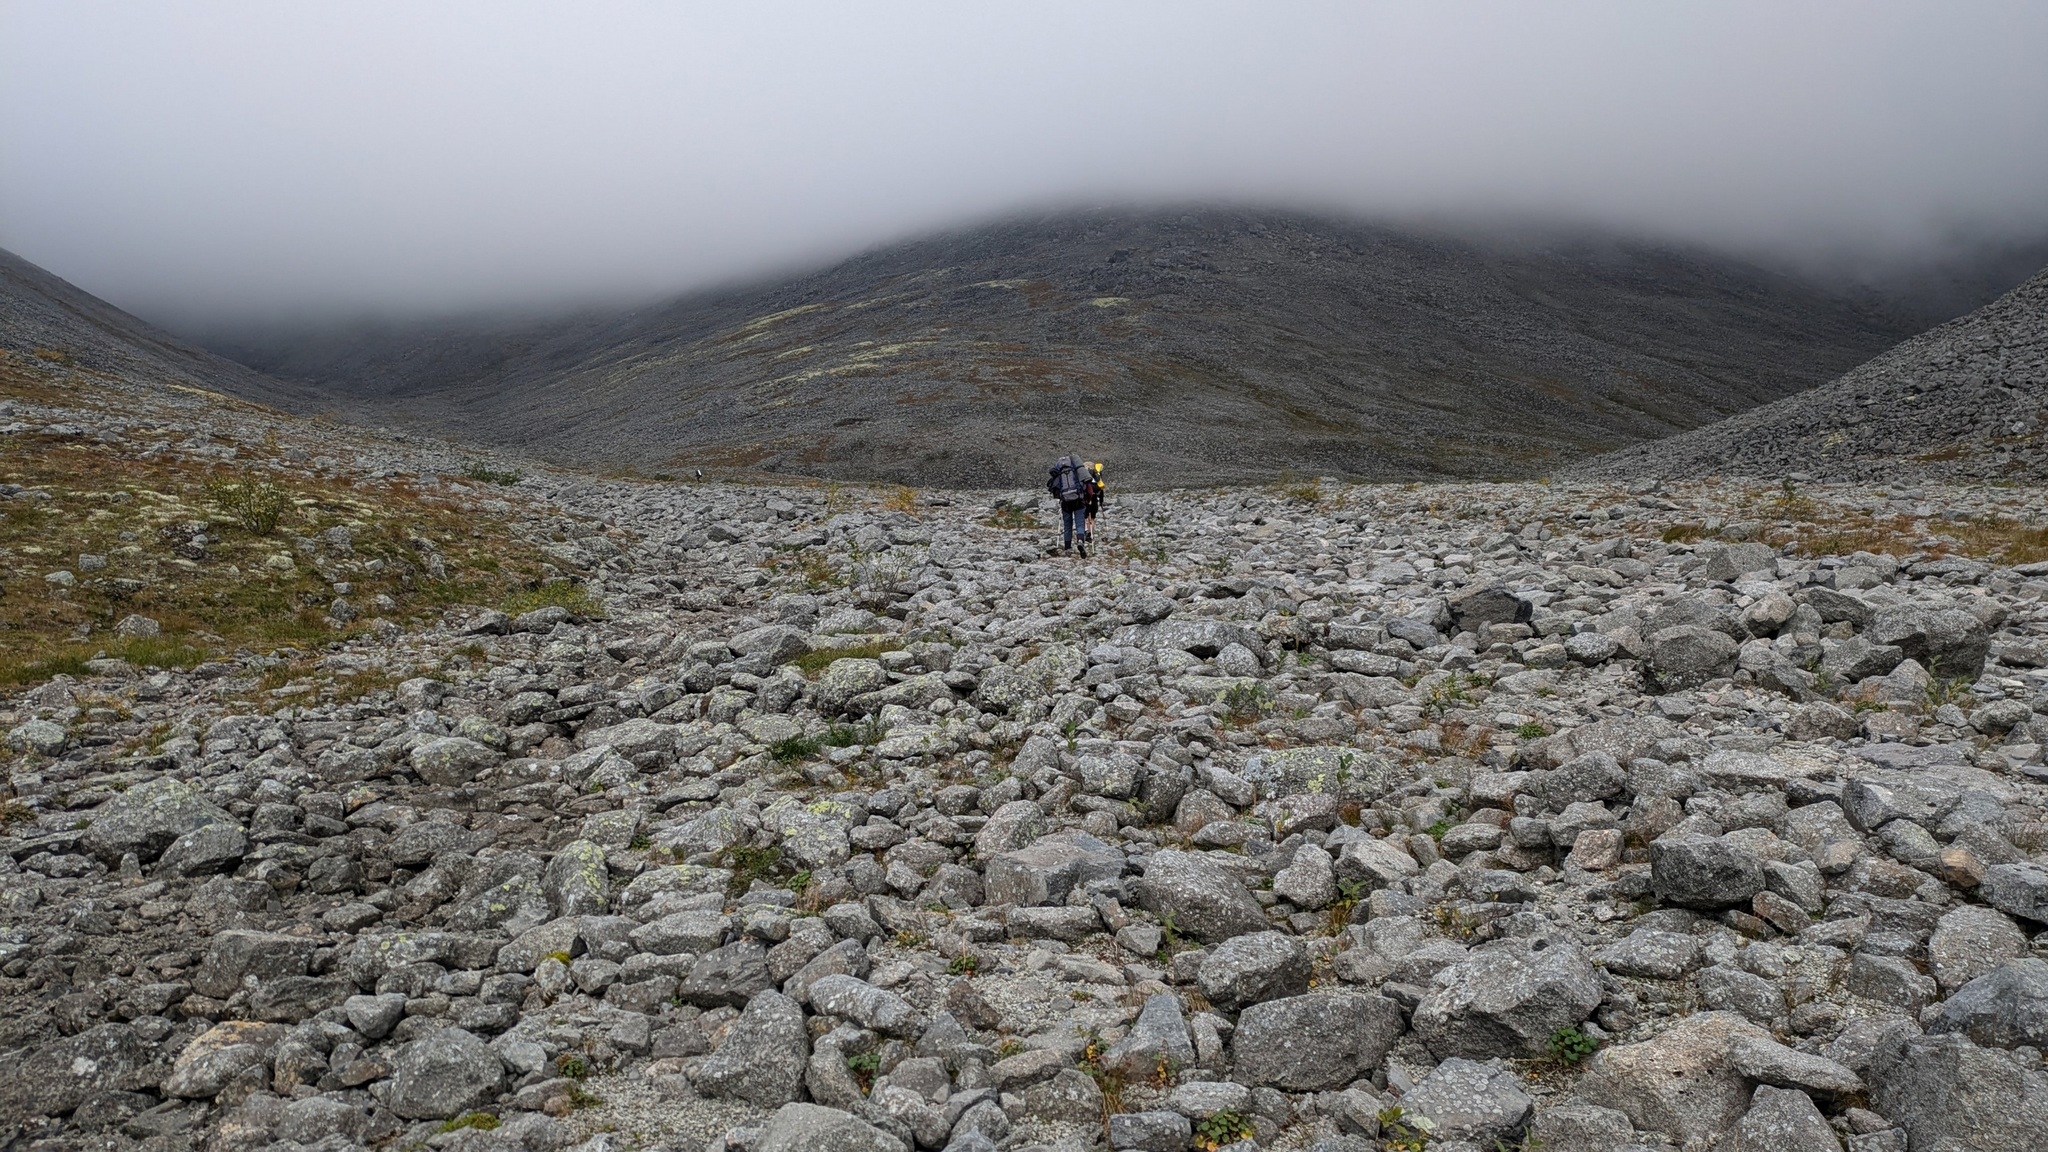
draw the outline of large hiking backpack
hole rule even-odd
[[[1053,467],[1050,487],[1053,493],[1062,504],[1077,504],[1085,501],[1087,494],[1087,478],[1082,462],[1071,456],[1061,456]]]

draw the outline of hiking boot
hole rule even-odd
[[[1077,545],[1078,556],[1085,559],[1087,556],[1087,544],[1084,542]]]

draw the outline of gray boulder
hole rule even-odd
[[[1833,1059],[1788,1047],[1773,1040],[1748,1034],[1734,1036],[1730,1046],[1731,1066],[1748,1079],[1779,1088],[1795,1089],[1831,1098],[1843,1098],[1865,1092],[1865,1085],[1853,1070]]]
[[[1332,858],[1328,852],[1315,844],[1302,844],[1295,852],[1292,862],[1274,876],[1273,890],[1276,895],[1306,911],[1318,910],[1331,903],[1338,895]]]
[[[1658,900],[1685,907],[1713,909],[1746,905],[1766,886],[1763,865],[1755,853],[1721,838],[1696,837],[1662,837],[1651,843],[1652,885]]]
[[[813,704],[822,714],[835,715],[847,712],[855,699],[888,686],[890,681],[887,671],[879,661],[865,658],[843,658],[832,662],[811,688]]]
[[[2011,960],[1990,972],[1972,979],[1940,1006],[1938,1014],[1926,1030],[1931,1034],[1962,1033],[1981,1046],[2007,1048],[2028,1045],[2038,1048],[2048,1047],[2048,961],[2028,958]]]
[[[576,840],[562,847],[549,862],[542,876],[542,891],[555,917],[602,914],[608,909],[610,896],[609,872],[603,847],[586,840]]]
[[[1839,1152],[1840,1144],[1834,1132],[1811,1099],[1803,1092],[1761,1085],[1756,1088],[1749,1108],[1730,1134],[1726,1143],[1731,1152]]]
[[[2048,1127],[2048,1072],[2023,1065],[2003,1050],[1980,1047],[1961,1034],[1949,1033],[1923,1036],[1896,1035],[1878,1047],[1864,1076],[1871,1086],[1871,1107],[1906,1129],[1912,1149],[1968,1149],[1972,1152],[2036,1152]]]
[[[160,1070],[145,1083],[142,1071],[150,1065],[149,1047],[129,1024],[100,1024],[72,1036],[56,1039],[0,1063],[0,1122],[18,1123],[32,1118],[70,1113],[88,1099],[104,1092],[136,1091],[147,1087],[162,1075]]]
[[[693,1081],[700,1092],[717,1098],[740,1100],[765,1109],[790,1104],[799,1094],[811,1054],[803,1010],[795,1001],[779,993],[767,990],[754,997],[734,1022],[722,1045],[698,1067]]]
[[[1163,920],[1170,917],[1177,930],[1207,943],[1217,943],[1237,935],[1264,930],[1269,926],[1263,909],[1238,877],[1201,855],[1167,848],[1151,855],[1145,875],[1133,886],[1140,905]]]
[[[684,954],[705,955],[721,947],[732,918],[721,912],[706,910],[689,910],[673,913],[639,926],[631,931],[629,939],[635,951],[664,956]]]
[[[1635,1130],[1627,1114],[1614,1109],[1577,1101],[1572,1101],[1539,1111],[1531,1127],[1528,1147],[1541,1149],[1545,1152],[1610,1152],[1633,1141]]]
[[[1405,1027],[1398,1004],[1383,997],[1344,992],[1283,998],[1255,1005],[1242,1012],[1230,1043],[1236,1060],[1233,1078],[1254,1086],[1268,1086],[1292,1092],[1336,1090],[1377,1068]]]
[[[191,877],[211,875],[231,870],[248,851],[248,837],[240,825],[231,822],[210,824],[185,833],[172,842],[157,862],[158,874],[162,876]]]
[[[1583,1101],[1624,1112],[1636,1129],[1663,1133],[1682,1145],[1705,1146],[1729,1131],[1749,1109],[1750,1084],[1734,1066],[1731,1049],[1737,1038],[1770,1040],[1770,1033],[1727,1012],[1703,1012],[1692,1015],[1650,1040],[1602,1049],[1593,1055],[1577,1091]]]
[[[1135,1080],[1155,1075],[1161,1066],[1187,1068],[1195,1064],[1196,1056],[1178,998],[1170,992],[1161,992],[1147,997],[1130,1032],[1104,1055],[1103,1066],[1122,1071],[1127,1078]]]
[[[1458,1056],[1481,1059],[1503,1055],[1543,1055],[1556,1030],[1579,1025],[1597,1008],[1603,995],[1599,977],[1586,951],[1574,942],[1554,937],[1540,936],[1497,941],[1473,950],[1466,958],[1439,972],[1430,991],[1412,1012],[1412,1024],[1419,1038],[1439,1058]]]
[[[1339,880],[1360,885],[1369,892],[1391,887],[1408,878],[1420,874],[1421,867],[1411,854],[1390,839],[1365,837],[1345,842],[1339,849],[1332,869]]]
[[[849,975],[826,975],[810,983],[807,995],[813,1009],[822,1014],[844,1018],[871,1030],[901,1037],[915,1037],[921,1026],[921,1019],[916,1009],[898,995]]]
[[[1456,631],[1477,631],[1484,625],[1526,623],[1532,618],[1533,606],[1531,602],[1515,596],[1501,584],[1489,582],[1468,586],[1450,595],[1445,602]]]
[[[288,1030],[279,1025],[240,1021],[229,1021],[215,1025],[190,1041],[179,1054],[160,1090],[167,1096],[194,1099],[211,1099],[251,1069],[260,1069]]]
[[[485,1106],[493,1101],[505,1083],[505,1067],[497,1052],[477,1036],[457,1028],[448,1028],[425,1035],[402,1048],[393,1064],[391,1090],[385,1104],[396,1114],[407,1119],[448,1119]]]
[[[1700,624],[1681,624],[1657,630],[1648,637],[1649,664],[1659,684],[1666,690],[1681,690],[1696,687],[1708,681],[1731,675],[1735,670],[1740,647],[1736,639],[1721,629]]]
[[[538,859],[524,852],[503,852],[479,861],[471,870],[447,912],[447,926],[462,932],[498,928],[516,936],[551,919],[547,896],[540,885],[544,867]]]
[[[1830,588],[1815,586],[1800,593],[1800,601],[1814,609],[1824,623],[1848,622],[1854,627],[1860,629],[1867,625],[1874,611],[1869,602],[1856,595]]]
[[[787,1103],[777,1109],[754,1142],[751,1152],[907,1152],[904,1142],[850,1113],[813,1104]]]
[[[193,987],[202,994],[225,1000],[241,989],[246,978],[253,977],[260,983],[306,974],[316,940],[302,936],[231,929],[218,933],[210,942],[202,963],[192,978]]]
[[[430,739],[414,746],[409,757],[411,766],[424,782],[441,787],[456,787],[469,783],[481,771],[496,764],[503,758],[501,754],[474,740],[457,735]]]
[[[1714,549],[1708,556],[1703,572],[1705,578],[1713,581],[1730,582],[1748,573],[1763,572],[1775,574],[1779,554],[1773,549],[1760,543],[1736,543]]]
[[[1498,1059],[1482,1063],[1452,1056],[1444,1061],[1401,1099],[1402,1110],[1435,1122],[1430,1141],[1468,1140],[1483,1146],[1518,1146],[1535,1108],[1534,1100],[1521,1089],[1515,1075],[1504,1069]]]
[[[811,647],[805,631],[789,625],[771,624],[740,633],[729,641],[728,645],[734,653],[742,657],[756,655],[766,656],[771,664],[781,664],[809,651]]]
[[[2048,868],[2029,862],[2014,862],[1993,865],[1987,869],[1980,891],[1987,903],[2000,911],[2038,923],[2048,923]]]
[[[125,854],[133,853],[145,864],[155,861],[173,842],[188,832],[210,825],[235,825],[235,820],[188,783],[170,776],[158,776],[119,793],[95,810],[80,843],[84,850],[112,868]]]
[[[1618,976],[1667,980],[1680,979],[1700,965],[1702,948],[1700,940],[1688,934],[1650,928],[1639,928],[1621,941],[1601,947],[1596,952],[1597,957],[1608,971]]]
[[[1237,936],[1214,948],[1199,966],[1197,980],[1204,995],[1217,1007],[1232,1012],[1263,1001],[1307,994],[1311,965],[1306,951],[1297,938],[1271,930]]]
[[[1073,830],[1043,837],[1027,846],[991,857],[984,862],[984,892],[988,903],[1034,906],[1064,903],[1072,890],[1100,880],[1113,880],[1122,875],[1124,856],[1093,836]]]
[[[1680,625],[1659,630],[1650,637],[1650,664],[1662,686],[1668,690],[1681,690],[1733,674],[1739,647],[1735,640],[1722,632],[1697,625]]]
[[[1147,1111],[1114,1114],[1109,1119],[1110,1147],[1121,1152],[1180,1152],[1188,1147],[1192,1136],[1192,1126],[1188,1118],[1172,1111]]]
[[[1842,642],[1824,654],[1820,663],[1820,670],[1837,683],[1847,684],[1888,674],[1905,659],[1905,652],[1897,646],[1873,643],[1866,636],[1857,636]]]
[[[1592,751],[1578,756],[1554,769],[1531,772],[1518,790],[1541,799],[1550,808],[1561,810],[1574,803],[1605,800],[1622,792],[1628,784],[1628,774],[1610,753],[1603,751]]]
[[[1994,909],[1973,905],[1960,905],[1942,915],[1926,947],[1930,968],[1942,991],[1949,994],[1976,978],[1994,970],[2005,961],[2025,955],[2027,951],[2027,937],[2009,917]]]
[[[1168,618],[1176,608],[1175,601],[1161,593],[1148,588],[1140,588],[1125,594],[1117,603],[1117,607],[1132,624],[1139,625],[1151,624]]]
[[[1980,675],[1989,650],[1989,634],[1983,622],[1967,610],[1908,604],[1882,608],[1874,613],[1864,634],[1874,643],[1895,646],[1909,659],[1916,660],[1938,679],[1974,679]]]
[[[726,1005],[743,1008],[756,994],[769,988],[772,982],[767,968],[766,950],[755,940],[744,939],[716,949],[698,959],[678,990],[678,995],[687,1002],[706,1009]]]

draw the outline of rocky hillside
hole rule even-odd
[[[2025,521],[2039,488],[1932,488],[1913,499],[1820,484],[1799,496],[1699,483],[1633,497],[1604,484],[1244,488],[1121,497],[1088,560],[1049,552],[1050,516],[1026,494],[631,483],[476,466],[436,444],[364,439],[245,409],[218,418],[240,443],[277,444],[276,481],[435,491],[512,535],[487,547],[440,528],[390,554],[327,531],[276,551],[332,588],[327,638],[219,653],[193,666],[111,646],[169,620],[92,624],[108,653],[8,691],[0,876],[0,1143],[34,1149],[522,1152],[875,1150],[1377,1149],[2034,1148],[2048,1119],[2048,545]],[[3,434],[135,447],[139,392],[113,411],[67,394],[69,370],[32,361]],[[268,580],[227,520],[132,545],[168,579]],[[522,547],[546,552],[561,577],[546,602],[433,599]],[[16,549],[11,560],[77,576],[70,554]],[[1741,542],[1690,543],[1733,509]],[[211,440],[155,450],[203,465]]]
[[[1626,443],[1666,436],[1816,385],[1926,326],[1902,313],[1713,254],[1596,238],[1510,243],[1263,212],[1210,210],[1186,213],[1100,212],[1012,222],[873,252],[820,272],[756,288],[700,295],[629,313],[514,322],[280,332],[214,341],[213,347],[268,372],[353,397],[362,413],[564,461],[679,473],[697,466],[960,486],[1018,484],[1067,447],[1113,463],[1126,484],[1197,483],[1298,473],[1382,478],[1530,476]]]
[[[77,367],[109,377],[148,381],[155,389],[167,386],[200,388],[300,412],[317,412],[330,406],[314,389],[288,384],[208,352],[123,311],[7,251],[0,249],[0,351]]]
[[[1588,478],[1737,476],[1779,478],[1796,473],[1838,479],[1893,481],[1982,479],[2038,483],[2048,479],[2048,270],[2043,270],[1993,303],[1914,338],[1821,387],[1675,437],[1625,449],[1569,468],[1570,474]]]

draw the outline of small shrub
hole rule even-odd
[[[1349,923],[1356,906],[1368,894],[1363,881],[1340,879],[1335,882],[1340,895],[1326,909],[1328,931],[1333,936],[1341,933]]]
[[[566,1053],[557,1058],[557,1070],[562,1076],[574,1080],[580,1080],[588,1076],[591,1070],[589,1065],[580,1055]]]
[[[1565,1027],[1554,1032],[1548,1044],[1551,1053],[1564,1063],[1575,1065],[1595,1052],[1599,1046],[1597,1042],[1577,1027]]]
[[[1392,1152],[1424,1152],[1436,1125],[1426,1117],[1408,1115],[1398,1105],[1379,1110],[1377,1115],[1381,1128],[1382,1147]]]
[[[270,536],[292,510],[292,498],[288,492],[268,479],[244,475],[234,481],[220,480],[209,482],[205,490],[206,498],[217,510],[230,517],[244,529],[258,536]]]
[[[1222,695],[1222,701],[1231,719],[1240,722],[1247,722],[1261,717],[1271,705],[1273,697],[1272,689],[1264,681],[1245,681],[1233,685]]]
[[[1007,500],[997,501],[989,515],[978,521],[985,526],[1003,530],[1030,530],[1039,526],[1036,518],[1029,509],[1012,503]]]
[[[495,470],[479,461],[472,461],[465,466],[463,476],[468,479],[505,486],[515,485],[521,481],[523,475],[515,470]]]
[[[724,863],[734,873],[728,885],[728,895],[736,897],[747,891],[755,880],[765,879],[772,875],[781,862],[780,848],[774,847],[758,848],[744,845],[735,845],[723,850]]]
[[[466,1128],[484,1131],[494,1130],[500,1126],[500,1119],[493,1114],[480,1112],[472,1112],[446,1121],[440,1127],[440,1132],[447,1133]]]
[[[813,756],[820,750],[821,742],[818,738],[798,734],[776,742],[769,747],[770,756],[779,764],[787,764],[797,762]]]
[[[846,1067],[864,1094],[870,1090],[879,1071],[880,1063],[877,1054],[871,1053],[857,1053],[846,1058]]]
[[[1440,842],[1444,837],[1454,826],[1449,819],[1439,819],[1426,829],[1426,833],[1434,839]]]
[[[978,957],[971,952],[963,951],[950,962],[947,969],[950,974],[972,977],[978,973],[980,965]]]
[[[1102,1124],[1105,1137],[1108,1133],[1110,1116],[1124,1111],[1123,1093],[1126,1085],[1126,1078],[1120,1069],[1105,1066],[1102,1061],[1109,1047],[1094,1030],[1090,1029],[1078,1064],[1081,1070],[1095,1081],[1102,1096]],[[1078,990],[1070,994],[1077,1000],[1091,999]]]
[[[1208,1152],[1254,1137],[1256,1131],[1249,1117],[1239,1111],[1226,1109],[1215,1113],[1197,1122],[1194,1127],[1194,1142],[1196,1148]]]
[[[1517,726],[1514,731],[1519,738],[1526,740],[1533,740],[1546,736],[1550,733],[1542,724],[1532,721]]]

